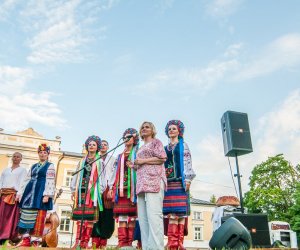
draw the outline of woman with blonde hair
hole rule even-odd
[[[142,123],[140,130],[140,135],[145,144],[137,151],[137,157],[134,163],[134,166],[137,171],[137,189],[136,187],[138,210],[138,218],[140,226],[142,243],[143,249],[164,249],[163,220],[162,212],[164,193],[167,182],[163,163],[166,161],[166,154],[163,145],[160,140],[155,138],[156,134],[155,126],[150,122],[146,121]]]

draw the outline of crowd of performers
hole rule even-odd
[[[93,248],[100,248],[105,249],[108,240],[112,235],[117,222],[118,248],[131,247],[134,240],[138,240],[137,248],[157,250],[164,249],[164,234],[168,237],[167,250],[185,249],[183,245],[184,237],[187,233],[187,218],[190,214],[189,193],[191,182],[195,176],[192,166],[191,155],[183,136],[185,128],[183,123],[178,120],[170,120],[165,127],[165,134],[169,139],[169,143],[164,147],[161,141],[156,138],[156,129],[152,122],[143,122],[139,130],[128,128],[123,132],[124,151],[115,158],[111,155],[107,154],[109,146],[107,140],[102,140],[97,136],[89,136],[85,142],[86,156],[78,163],[77,170],[82,170],[72,179],[71,190],[74,203],[72,218],[77,224],[75,247],[87,248],[91,238]],[[20,166],[22,155],[16,151],[12,158],[12,166],[3,171],[0,181],[1,194],[0,205],[0,244],[8,239],[12,241],[22,238],[18,246],[38,246],[43,235],[47,211],[53,210],[53,200],[55,193],[55,166],[47,160],[51,149],[45,144],[41,144],[38,148],[39,162],[33,165],[27,173],[26,169]],[[139,146],[142,140],[144,145]]]

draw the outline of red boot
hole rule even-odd
[[[76,236],[74,246],[73,244],[72,249],[74,249],[79,245],[80,237],[80,228],[81,222],[79,221],[77,221]],[[82,233],[83,235],[85,228],[85,227],[83,224]]]
[[[141,240],[138,240],[137,245],[137,249],[142,249],[142,244]]]
[[[100,248],[103,248],[101,247],[105,248],[107,245],[107,239],[103,239],[99,238],[100,244]]]
[[[23,238],[21,244],[17,247],[31,247],[31,237],[29,236],[27,237],[25,237]]]
[[[125,246],[127,246],[128,243],[127,238],[127,228],[125,227],[118,227],[118,245],[117,247],[119,248]]]
[[[130,246],[132,246],[132,243],[134,239],[134,235],[135,227],[129,227],[127,228],[128,234],[127,238],[128,240],[127,244],[128,243],[127,245]]]
[[[184,229],[185,225],[183,224],[178,224],[178,244],[179,250],[186,250],[186,249],[183,244],[184,238]]]
[[[170,224],[169,222],[168,229],[168,239],[167,248],[170,250],[177,250],[178,248],[178,224]]]
[[[92,230],[94,228],[88,227],[87,226],[83,234],[82,235],[82,239],[80,243],[80,247],[83,248],[88,248],[88,244],[91,236]]]
[[[92,237],[92,247],[93,249],[98,248],[99,248],[101,243],[99,242],[101,241],[100,237]]]

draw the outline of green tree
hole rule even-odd
[[[296,190],[294,194],[295,204],[290,208],[289,213],[291,218],[290,223],[292,228],[297,234],[298,246],[300,243],[300,183],[298,183],[296,187]]]
[[[295,202],[294,197],[297,182],[299,182],[299,176],[298,169],[293,167],[287,160],[285,160],[283,155],[280,154],[273,157],[269,157],[268,160],[254,167],[250,180],[250,190],[245,195],[244,203],[250,212],[255,213],[267,213],[269,220],[283,220],[289,222],[291,218],[289,212],[289,210]]]
[[[209,201],[212,203],[216,204],[216,202],[217,200],[215,195],[214,194],[211,196]]]

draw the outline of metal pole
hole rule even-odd
[[[242,213],[244,214],[243,198],[242,192],[241,181],[241,176],[239,170],[238,159],[237,154],[235,154],[236,164],[237,174],[234,175],[237,177],[238,181],[239,192],[241,208]]]

